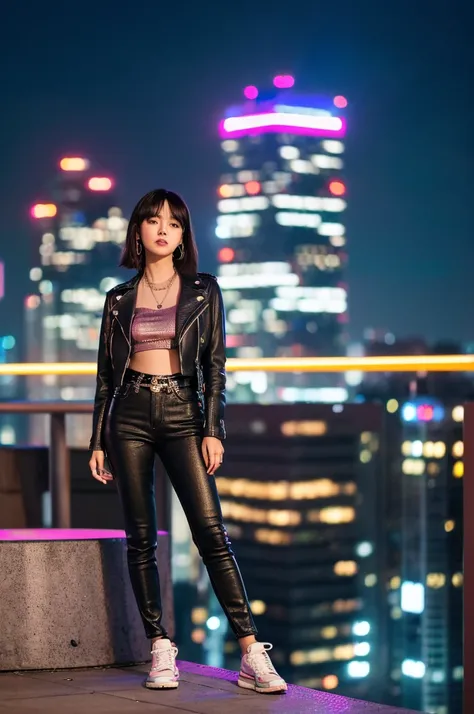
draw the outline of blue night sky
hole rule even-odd
[[[28,270],[35,261],[28,244],[32,232],[27,210],[34,201],[48,198],[46,189],[62,154],[86,154],[98,171],[114,176],[121,204],[127,212],[145,191],[163,185],[181,193],[190,205],[200,248],[202,270],[214,271],[217,240],[213,233],[219,162],[218,119],[226,105],[240,101],[242,88],[248,84],[267,85],[275,73],[293,73],[298,90],[343,95],[349,99],[346,179],[349,187],[348,235],[351,337],[357,340],[366,326],[385,328],[400,336],[423,334],[429,339],[472,340],[474,295],[471,195],[473,191],[471,139],[474,109],[469,99],[470,48],[468,2],[416,0],[321,3],[317,0],[225,3],[93,2],[67,3],[51,0],[46,3],[8,3],[2,13],[1,192],[0,256],[7,262],[7,298],[0,305],[0,334],[17,333],[22,317],[22,299],[28,290]]]

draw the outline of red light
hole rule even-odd
[[[109,191],[112,187],[112,182],[110,178],[104,177],[94,177],[88,180],[88,188],[93,191]]]
[[[416,410],[417,418],[418,420],[427,422],[432,420],[434,415],[434,410],[433,406],[429,405],[419,405]]]
[[[230,262],[234,259],[235,255],[235,251],[231,248],[227,247],[223,247],[225,248],[220,249],[218,253],[218,258],[220,262]]]
[[[339,96],[334,97],[333,104],[338,108],[342,108],[340,109],[347,107],[348,103],[347,99],[343,96],[341,95],[337,95]]]
[[[333,195],[337,196],[341,196],[345,194],[346,190],[345,184],[340,181],[331,181],[329,184],[329,190]]]
[[[40,297],[36,295],[30,295],[25,298],[25,305],[27,309],[35,309],[40,305],[41,301]]]
[[[244,336],[242,335],[231,335],[227,334],[226,337],[226,347],[229,348],[235,348],[243,345],[244,340]]]
[[[257,181],[250,181],[244,184],[244,186],[246,191],[249,195],[255,195],[261,192],[261,184]]]
[[[31,214],[33,218],[37,219],[46,218],[51,218],[57,215],[57,209],[56,205],[52,204],[35,204],[31,210]]]
[[[337,687],[339,683],[338,677],[335,675],[326,675],[322,680],[322,685],[324,689],[331,690],[337,688]]]

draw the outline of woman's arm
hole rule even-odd
[[[226,360],[225,351],[225,311],[220,287],[215,279],[211,279],[210,288],[211,292],[210,299],[210,309],[211,331],[208,345],[202,359],[203,374],[205,389],[206,419],[204,436],[213,437],[223,440],[226,436],[224,421],[224,411],[226,402],[225,389],[226,382],[225,365]]]
[[[101,325],[98,354],[96,389],[94,404],[92,436],[89,447],[92,450],[104,450],[102,442],[102,429],[105,412],[112,383],[112,374],[111,361],[108,347],[110,331],[110,312],[109,295],[107,295],[105,301]]]

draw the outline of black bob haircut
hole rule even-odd
[[[174,251],[173,260],[176,270],[181,274],[195,275],[197,271],[198,257],[197,248],[193,233],[189,209],[183,199],[176,193],[163,189],[157,189],[151,191],[141,198],[133,210],[129,223],[125,242],[119,266],[134,269],[143,274],[145,267],[145,252],[142,248],[141,255],[137,254],[137,242],[142,222],[158,215],[164,203],[168,202],[170,211],[174,219],[179,223],[183,230],[183,244],[184,254],[180,260],[180,250]]]

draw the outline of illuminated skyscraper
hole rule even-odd
[[[456,714],[462,710],[463,666],[463,634],[462,611],[463,587],[463,404],[474,399],[474,384],[469,374],[441,372],[424,374],[367,374],[359,390],[359,396],[366,400],[382,402],[399,424],[398,438],[390,438],[390,444],[386,529],[388,540],[388,600],[390,617],[387,622],[389,659],[388,688],[383,702],[418,710]],[[462,352],[460,345],[441,343],[430,348],[423,339],[395,340],[389,332],[390,339],[379,342],[374,339],[365,346],[370,355],[428,354],[454,354]]]
[[[387,676],[384,649],[385,598],[384,495],[385,450],[383,409],[377,405],[242,405],[229,406],[227,424],[231,438],[226,448],[226,461],[216,480],[220,494],[224,518],[246,585],[260,634],[273,643],[272,658],[282,675],[295,684],[330,690],[349,696],[378,701]],[[226,667],[238,667],[239,648],[229,634]]]
[[[394,577],[391,615],[394,621],[391,655],[391,678],[394,690],[399,696],[397,703],[417,710],[438,711],[454,714],[462,710],[463,658],[463,633],[462,612],[463,590],[463,502],[462,478],[464,473],[462,430],[463,406],[457,402],[454,394],[444,401],[427,395],[412,398],[400,407],[404,439],[401,446],[402,497],[401,538],[401,570],[399,578]]]
[[[105,292],[123,279],[123,273],[117,267],[121,245],[124,241],[128,222],[117,205],[112,191],[113,185],[111,178],[92,174],[87,159],[77,157],[61,159],[58,173],[47,202],[34,204],[30,212],[37,226],[33,266],[29,276],[35,287],[25,300],[27,333],[27,357],[29,361],[93,361],[96,355],[101,314]],[[48,399],[85,400],[94,399],[95,380],[91,377],[66,377],[46,376],[42,378],[29,378],[29,399]],[[68,433],[72,442],[84,446],[90,435],[90,417],[70,417]],[[44,443],[47,437],[43,417],[34,417],[32,421],[31,442]]]
[[[344,281],[346,258],[346,238],[342,215],[346,207],[346,185],[341,177],[346,127],[343,111],[348,102],[341,95],[332,99],[294,93],[292,76],[275,77],[273,91],[263,93],[250,86],[244,90],[246,101],[227,110],[219,128],[224,163],[220,179],[216,235],[220,243],[218,276],[226,304],[229,355],[241,357],[306,356],[333,356],[345,352],[347,313],[347,287]],[[241,374],[229,377],[229,389],[235,400],[254,400],[256,395],[265,400],[302,401],[343,401],[347,396],[342,380],[333,376],[272,377],[262,374]]]

